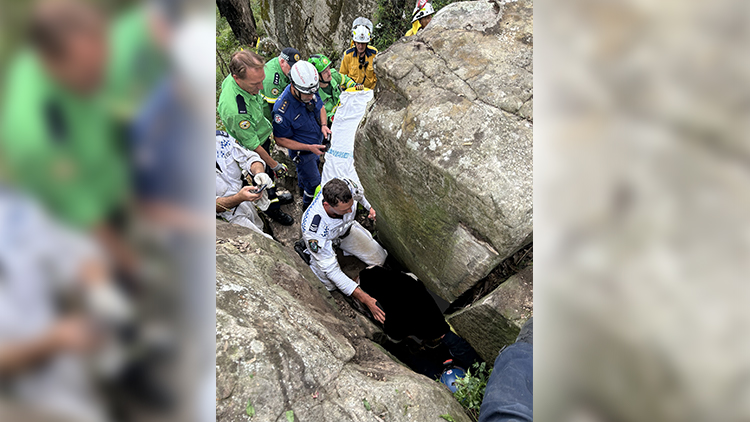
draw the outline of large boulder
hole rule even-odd
[[[369,199],[378,212],[378,233],[386,248],[439,295],[452,302],[505,259],[532,240],[532,2],[522,0],[508,3],[478,1],[454,3],[440,10],[426,29],[411,37],[403,38],[375,58],[375,69],[379,78],[375,101],[368,111],[357,138],[355,153],[356,167]]]
[[[501,349],[505,346],[513,343],[518,335],[524,323],[532,316],[533,302],[533,272],[532,267],[527,267],[509,278],[488,295],[470,306],[451,315],[446,318],[458,335],[467,340],[477,352],[483,360],[490,363],[494,361]]]
[[[348,421],[445,421],[439,415],[449,414],[457,421],[470,421],[446,387],[400,365],[368,338],[362,328],[341,315],[331,297],[309,269],[293,251],[246,229],[218,221],[216,256],[216,309],[217,421],[246,421],[249,403],[254,413],[253,421],[287,421],[287,412],[292,411],[295,421],[333,422]]]
[[[283,0],[261,0],[261,20],[266,33],[281,47],[295,47],[306,57],[316,53],[332,54],[331,59],[335,61],[337,53],[342,53],[349,45],[351,38],[351,26],[355,18],[362,16],[372,18],[378,6],[377,0],[348,1],[342,0],[330,0],[326,1],[304,0],[292,2]]]

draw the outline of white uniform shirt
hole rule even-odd
[[[323,206],[323,194],[321,190],[303,215],[301,226],[303,238],[312,258],[311,265],[315,266],[325,274],[328,280],[322,280],[328,290],[340,289],[348,297],[358,286],[355,281],[345,275],[339,266],[333,245],[333,241],[346,233],[355,221],[357,202],[357,198],[361,198],[361,194],[356,186],[352,182],[348,181],[354,199],[351,212],[346,214],[341,218],[333,218],[328,215]]]
[[[217,165],[216,174],[216,198],[224,197],[236,194],[242,189],[242,171],[244,168],[249,174],[251,165],[255,162],[263,162],[258,154],[240,146],[232,137],[225,132],[221,131],[216,134],[216,161]]]

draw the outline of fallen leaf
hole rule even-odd
[[[252,405],[250,400],[248,400],[248,403],[246,408],[246,412],[248,416],[253,417],[255,414],[255,410],[253,405]]]

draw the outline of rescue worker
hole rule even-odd
[[[346,75],[342,75],[335,70],[330,68],[331,62],[327,57],[321,54],[317,54],[310,57],[309,62],[314,65],[319,74],[319,89],[318,93],[322,99],[328,119],[328,126],[331,127],[332,121],[340,101],[340,97],[341,91],[353,87],[358,90],[364,89],[363,84],[358,84]]]
[[[218,104],[218,112],[228,133],[246,149],[256,152],[266,164],[266,172],[273,178],[275,173],[284,174],[288,171],[285,165],[274,160],[269,153],[271,145],[270,136],[273,130],[269,121],[263,115],[264,102],[262,97],[259,93],[265,76],[262,57],[253,52],[243,50],[232,55],[229,65],[231,74],[222,82],[222,89]],[[292,196],[288,193],[277,194],[275,185],[270,187],[269,196],[272,204],[265,212],[269,217],[283,225],[293,225],[293,218],[280,210],[280,205],[293,202]]]
[[[301,57],[299,51],[294,48],[289,47],[283,49],[279,56],[268,61],[265,65],[265,77],[261,91],[261,94],[267,103],[263,110],[265,117],[271,122],[272,111],[275,103],[280,95],[290,83],[289,74],[291,68]]]
[[[266,185],[271,182],[270,178],[265,172],[265,164],[256,152],[245,149],[238,145],[228,133],[223,131],[216,131],[216,212],[218,216],[231,223],[246,227],[270,238],[267,234],[263,233],[263,222],[257,214],[255,203],[261,208],[267,208],[269,204],[266,191],[257,192],[258,186]],[[243,181],[245,174],[249,176],[257,186],[243,186]]]
[[[359,25],[352,32],[352,39],[355,46],[346,50],[342,59],[339,73],[347,76],[354,80],[357,84],[361,84],[368,89],[374,89],[377,81],[377,76],[375,75],[373,63],[375,57],[378,52],[377,49],[369,45],[371,38],[371,32],[365,25]]]
[[[291,158],[295,161],[298,178],[298,183],[303,196],[303,210],[312,202],[316,187],[320,184],[321,176],[318,166],[319,158],[324,152],[325,148],[321,141],[331,133],[327,125],[327,115],[321,99],[318,93],[319,83],[318,72],[312,64],[306,61],[298,61],[290,71],[291,83],[283,92],[274,106],[273,115],[273,130],[276,141],[279,145],[288,149]]]
[[[28,191],[59,219],[66,223],[85,229],[96,229],[108,235],[112,227],[105,221],[122,207],[127,189],[127,179],[125,162],[116,144],[112,116],[104,106],[103,93],[109,50],[105,17],[101,11],[83,1],[41,2],[33,12],[29,31],[31,49],[23,50],[8,69],[0,123],[0,167],[15,183]],[[132,261],[130,257],[122,257],[126,261]],[[126,250],[118,246],[114,250]]]
[[[301,226],[304,243],[311,256],[310,266],[312,270],[329,291],[338,289],[347,296],[351,296],[364,304],[370,311],[376,320],[383,323],[386,317],[384,311],[376,304],[376,300],[360,288],[357,282],[345,275],[339,266],[333,242],[339,243],[341,249],[350,254],[355,256],[368,265],[383,265],[387,257],[387,252],[373,239],[372,235],[355,220],[357,204],[363,197],[363,190],[350,180],[334,178],[326,184],[303,215]],[[366,201],[361,204],[369,210],[369,219],[375,219],[377,213]]]
[[[413,13],[412,24],[412,28],[404,36],[411,36],[417,34],[418,31],[424,28],[428,25],[432,18],[432,16],[435,12],[433,7],[431,3],[427,3],[422,7],[417,6]]]

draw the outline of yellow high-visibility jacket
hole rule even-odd
[[[363,84],[366,88],[373,89],[377,82],[377,76],[375,75],[373,62],[378,50],[374,47],[367,45],[365,52],[365,60],[363,64],[359,64],[359,57],[355,46],[345,51],[341,64],[339,73],[348,76],[358,84]]]

